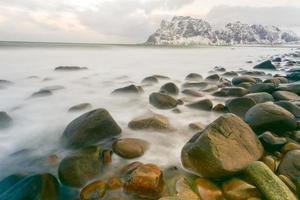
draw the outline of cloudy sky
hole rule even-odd
[[[175,15],[188,15],[205,19],[214,24],[220,25],[230,21],[241,21],[247,23],[259,23],[267,25],[276,25],[284,28],[293,30],[300,35],[300,0],[209,0],[0,0],[0,40],[25,41],[89,42],[110,43],[137,43],[145,41],[149,35],[158,27],[161,19],[169,19]]]

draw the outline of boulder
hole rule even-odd
[[[11,127],[11,125],[13,121],[12,119],[6,112],[2,111],[0,113],[0,129],[8,128],[10,125]]]
[[[254,69],[263,69],[276,70],[276,68],[272,63],[270,60],[266,60],[268,61],[265,61],[255,66],[254,65]]]
[[[256,104],[263,103],[270,101],[273,102],[274,100],[273,96],[270,94],[266,92],[260,92],[256,93],[251,93],[244,96],[245,97],[249,98],[255,101]]]
[[[68,112],[76,112],[84,110],[91,109],[92,107],[93,106],[89,103],[82,103],[75,105],[69,108]]]
[[[113,151],[120,156],[124,158],[129,158],[127,159],[136,158],[142,156],[147,149],[149,145],[149,144],[147,141],[135,138],[125,138],[117,140],[113,144]]]
[[[190,89],[186,89],[182,91],[183,94],[195,97],[202,97],[205,95],[203,93]]]
[[[284,175],[288,177],[292,180],[295,181],[299,180],[300,176],[300,150],[294,150],[287,152],[285,156],[283,158],[279,166],[278,173]]]
[[[220,80],[222,78],[217,74],[213,74],[208,76],[207,76],[205,80],[208,81],[210,81],[215,82]]]
[[[241,97],[247,94],[248,92],[248,90],[244,88],[240,87],[225,87],[223,88],[219,91],[213,94],[215,96],[228,97],[226,96]]]
[[[222,190],[215,185],[214,183],[207,179],[201,178],[197,178],[195,181],[195,188],[197,192],[200,197],[201,200],[215,200],[222,199],[224,198]]]
[[[206,82],[187,82],[183,84],[182,87],[185,88],[194,88],[203,89],[207,87],[208,85],[208,83]]]
[[[62,140],[63,144],[67,147],[77,148],[79,147],[86,146],[100,142],[104,140],[111,139],[117,136],[121,133],[121,129],[118,125],[114,120],[107,110],[103,109],[97,109],[86,113],[80,116],[75,119],[70,123],[68,125],[65,129],[62,136]]]
[[[169,131],[174,129],[171,126],[168,118],[162,115],[149,112],[142,116],[136,118],[129,122],[128,127],[134,130],[146,130],[165,131]]]
[[[248,164],[261,158],[263,151],[263,147],[255,134],[249,126],[240,118],[233,114],[225,114],[212,123],[204,130],[190,139],[185,145],[182,150],[181,159],[183,166],[197,174],[207,178],[220,178],[235,174],[245,168]]]
[[[255,93],[264,92],[271,93],[276,90],[276,86],[272,83],[259,83],[252,85],[249,89],[249,90],[251,93]]]
[[[242,118],[244,118],[247,111],[256,104],[256,102],[250,98],[244,97],[240,97],[236,98],[226,101],[226,103],[225,105],[227,109],[230,113],[236,114],[238,116]]]
[[[178,95],[179,91],[179,88],[176,86],[177,85],[171,82],[169,82],[167,83],[162,86],[161,85],[160,91],[161,93],[165,93],[169,95]]]
[[[276,91],[272,93],[272,94],[275,100],[276,99],[277,101],[284,100],[291,101],[295,101],[300,100],[300,98],[297,94],[287,91]]]
[[[0,197],[1,195],[1,194],[5,192],[21,180],[25,178],[26,176],[22,174],[15,174],[11,175],[5,178],[0,181]]]
[[[144,91],[142,87],[141,86],[137,86],[132,84],[131,85],[116,89],[111,93],[114,94],[134,94],[136,95],[144,93]]]
[[[142,83],[147,84],[154,84],[159,82],[158,78],[155,76],[148,76],[150,77],[145,77],[142,81]]]
[[[102,199],[104,196],[106,192],[106,186],[105,182],[104,182],[100,180],[93,182],[89,184],[82,189],[80,193],[80,200],[87,200]]]
[[[63,159],[60,164],[58,169],[58,173],[60,181],[65,185],[73,187],[81,187],[85,185],[89,181],[95,178],[100,175],[103,165],[102,161],[101,163],[102,150],[100,147],[96,147],[92,146],[93,147],[86,147],[79,150],[71,154]]]
[[[232,80],[232,84],[235,85],[239,85],[239,84],[247,82],[248,83],[255,83],[257,82],[253,77],[249,76],[236,76],[238,77],[234,77]]]
[[[199,81],[203,79],[202,75],[201,75],[197,73],[192,73],[188,74],[185,78],[185,80],[192,81]]]
[[[168,95],[160,93],[154,92],[156,93],[152,93],[149,97],[149,100],[150,104],[159,109],[170,109],[175,108],[178,104],[177,100],[174,98]]]
[[[153,164],[144,164],[146,165],[141,165],[136,168],[130,173],[125,177],[124,189],[126,192],[133,193],[139,196],[144,198],[157,199],[161,196],[163,189],[164,182],[163,181],[162,173],[159,167]]]
[[[262,162],[258,161],[256,161],[248,165],[244,172],[247,178],[248,178],[253,182],[267,200],[295,200],[297,199],[287,186]]]
[[[276,104],[269,102],[264,103],[258,104],[254,106],[249,110],[248,111],[245,116],[245,120],[252,128],[258,132],[271,131],[272,131],[276,133],[293,130],[296,129],[297,125],[295,118],[291,113],[281,107],[276,105]]]
[[[201,100],[191,103],[187,105],[188,107],[196,109],[209,111],[212,110],[213,106],[213,104],[211,100],[209,99],[205,99]]]
[[[274,103],[277,105],[278,105],[287,110],[291,113],[297,118],[300,118],[300,107],[293,103],[288,101],[278,101]]]
[[[39,174],[23,178],[13,185],[7,190],[4,193],[0,194],[0,199],[5,200],[26,200],[24,199],[37,200],[43,199],[52,200],[57,200],[59,197],[59,184],[57,180],[53,175],[46,173],[44,174]]]
[[[287,142],[286,138],[282,137],[279,137],[275,136],[270,132],[264,132],[259,138],[265,149],[266,150],[270,152],[273,152],[281,149]]]

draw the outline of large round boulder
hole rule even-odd
[[[179,91],[179,88],[176,86],[177,85],[171,82],[169,82],[167,83],[162,86],[161,85],[160,91],[161,93],[165,93],[171,95],[178,95]]]
[[[284,157],[281,162],[279,166],[279,173],[288,177],[294,181],[299,180],[300,178],[300,150],[292,150],[294,151],[289,151]]]
[[[300,98],[297,94],[287,91],[275,91],[277,92],[273,92],[272,94],[275,99],[279,101],[282,100],[295,101],[300,100]]]
[[[149,97],[149,100],[150,104],[159,109],[170,109],[174,108],[178,105],[178,101],[174,98],[168,95],[160,93],[154,92],[156,93],[152,93]]]
[[[212,110],[213,106],[213,104],[211,100],[209,99],[205,99],[201,100],[191,103],[187,105],[188,107],[196,109],[209,111]]]
[[[250,76],[236,76],[238,77],[234,77],[232,80],[232,84],[235,85],[239,85],[239,84],[247,82],[248,83],[256,83],[256,79]]]
[[[250,98],[256,102],[258,105],[258,103],[262,103],[270,101],[273,102],[274,100],[273,96],[270,94],[266,92],[259,92],[257,93],[251,93],[244,96],[245,97]]]
[[[278,101],[274,103],[277,105],[278,105],[292,113],[295,117],[300,118],[300,107],[293,103],[288,101]]]
[[[141,139],[133,138],[123,138],[125,139],[120,139],[114,142],[113,147],[113,151],[120,156],[124,158],[129,158],[127,159],[136,158],[142,156],[147,149],[149,145],[149,143],[148,142]]]
[[[253,99],[245,97],[240,97],[236,98],[226,101],[226,107],[229,112],[237,115],[242,118],[244,118],[245,115],[248,110],[256,104],[256,103]]]
[[[66,147],[78,148],[84,146],[86,146],[97,143],[103,140],[110,139],[117,136],[121,133],[121,129],[118,125],[114,120],[108,111],[104,109],[97,109],[86,113],[73,120],[65,129],[62,136],[62,141]]]
[[[266,103],[257,104],[249,110],[248,111],[245,116],[245,120],[252,128],[258,132],[271,131],[278,133],[282,133],[284,131],[288,131],[296,129],[297,125],[294,115],[285,109],[270,102],[266,102]]]
[[[277,85],[276,87],[273,83],[259,83],[252,85],[249,89],[249,91],[252,93],[264,92],[271,93],[276,90]]]
[[[197,134],[188,141],[182,149],[181,158],[183,166],[197,174],[209,178],[220,178],[228,176],[238,172],[246,167],[248,164],[261,158],[263,151],[262,145],[257,137],[250,127],[240,118],[233,114],[225,114],[209,125],[201,133]]]
[[[73,187],[80,187],[84,186],[87,182],[100,175],[102,167],[101,157],[102,155],[102,151],[100,147],[96,147],[92,146],[93,147],[87,147],[79,150],[64,158],[61,162],[58,169],[58,173],[60,181],[65,185]]]

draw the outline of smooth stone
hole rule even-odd
[[[234,85],[238,85],[245,82],[252,83],[256,83],[256,81],[253,77],[249,76],[237,76],[239,77],[234,77],[232,80],[232,84]]]
[[[142,156],[147,149],[149,145],[149,144],[147,141],[135,138],[125,138],[117,140],[113,144],[113,151],[118,155],[124,158],[129,158],[127,159],[136,158]]]
[[[256,104],[260,103],[264,103],[269,101],[273,102],[274,100],[273,96],[270,94],[266,92],[260,92],[258,93],[251,93],[244,96],[245,97],[250,98],[255,101]]]
[[[92,106],[90,103],[81,103],[76,105],[75,105],[69,108],[68,112],[76,112],[89,109],[93,107]]]
[[[216,105],[215,105],[212,110],[216,112],[224,112],[225,110],[225,105],[224,105],[220,103]]]
[[[260,199],[261,197],[261,195],[258,189],[253,185],[245,181],[238,178],[233,178],[223,183],[222,187],[225,195],[226,199],[233,200],[241,200],[245,199],[256,198]]]
[[[293,142],[288,142],[288,143],[284,145],[280,151],[284,154],[285,154],[290,151],[295,150],[300,150],[300,144]]]
[[[238,116],[242,118],[244,118],[247,111],[256,104],[255,101],[250,98],[244,97],[240,97],[236,98],[226,101],[226,103],[225,105],[227,109],[230,113],[236,114]]]
[[[116,190],[122,187],[123,185],[122,181],[119,177],[113,176],[112,178],[111,176],[107,182],[107,186],[109,190]]]
[[[214,71],[221,72],[225,72],[226,70],[224,67],[216,66],[214,67]]]
[[[101,161],[102,151],[100,147],[87,147],[79,150],[69,155],[62,160],[59,166],[58,171],[59,178],[61,182],[65,185],[72,187],[80,187],[84,186],[87,182],[100,175],[103,165]]]
[[[136,94],[136,95],[144,93],[144,91],[142,87],[141,86],[137,86],[132,84],[131,85],[116,89],[111,93],[114,94]]]
[[[230,96],[237,97],[241,97],[245,95],[249,92],[247,89],[240,87],[225,87],[223,88],[219,91],[216,92],[212,95],[217,96],[225,97]]]
[[[149,97],[149,101],[151,105],[159,109],[170,109],[174,108],[178,105],[178,101],[174,98],[168,95],[160,93],[154,92],[156,93],[152,93]]]
[[[59,197],[59,183],[57,179],[52,175],[47,173],[43,174],[39,174],[31,176],[26,177],[19,181],[3,193],[0,195],[0,199],[3,200],[37,200],[41,199],[53,200],[57,200]]]
[[[220,88],[216,85],[208,85],[207,87],[201,90],[201,91],[206,92],[213,92],[218,90]]]
[[[142,116],[138,117],[134,119],[129,122],[128,127],[134,130],[146,130],[165,131],[170,131],[174,129],[171,126],[168,118],[162,115],[149,112]]]
[[[21,180],[25,178],[26,176],[22,174],[15,174],[11,175],[5,178],[0,181],[0,195],[5,192]]]
[[[190,89],[186,89],[182,91],[183,94],[195,97],[202,97],[205,95],[203,93]]]
[[[238,76],[238,73],[234,71],[229,71],[224,73],[223,72],[222,76],[233,77]]]
[[[267,131],[271,131],[277,133],[296,129],[297,125],[295,118],[291,113],[279,106],[270,102],[269,102],[258,104],[249,109],[245,116],[245,121],[255,130],[259,132]]]
[[[300,100],[300,98],[297,94],[287,91],[276,91],[272,93],[272,94],[275,100],[276,99],[277,101],[284,100],[291,101],[295,101]]]
[[[193,172],[206,178],[220,178],[235,174],[245,168],[250,163],[259,159],[263,153],[263,147],[255,134],[249,126],[240,118],[233,114],[225,114],[206,127],[206,129],[192,137],[184,146],[181,153],[181,160],[184,167]]]
[[[298,199],[295,196],[285,184],[262,162],[258,161],[250,163],[244,171],[245,175],[252,181],[264,196],[266,199],[271,200],[294,200]]]
[[[272,70],[276,70],[276,68],[272,63],[270,60],[265,61],[264,62],[257,64],[259,65],[254,66],[254,69],[265,69]]]
[[[283,77],[276,77],[276,79],[277,79],[281,82],[279,83],[285,84],[289,82],[287,78]]]
[[[149,77],[145,77],[142,81],[142,83],[149,84],[154,84],[159,82],[159,79],[155,76],[147,76]]]
[[[274,103],[277,105],[278,105],[287,110],[295,116],[295,117],[300,118],[300,107],[293,103],[288,101],[278,101]]]
[[[209,75],[208,78],[207,76],[205,80],[207,81],[211,81],[215,82],[220,80],[222,78],[217,74],[211,74],[213,75]]]
[[[31,97],[35,97],[33,98],[38,97],[44,97],[52,95],[52,94],[51,90],[40,90],[36,92],[31,95]]]
[[[273,84],[277,87],[280,85],[281,81],[279,79],[275,78],[272,78],[264,80],[264,83],[269,83]]]
[[[277,168],[276,161],[274,157],[269,155],[268,156],[264,156],[262,159],[262,162],[269,167],[271,171],[275,172]]]
[[[272,61],[275,62],[281,62],[283,60],[279,57],[274,58]]]
[[[44,88],[40,89],[42,91],[46,90],[51,91],[55,91],[64,89],[66,87],[59,85],[53,85],[52,86],[42,87]]]
[[[200,197],[200,199],[209,200],[215,200],[222,199],[224,198],[222,190],[215,185],[214,183],[207,179],[201,178],[197,178],[195,181],[194,185],[197,192]]]
[[[85,67],[73,66],[58,66],[60,67],[56,67],[55,70],[56,71],[72,71],[85,70],[89,68]]]
[[[255,83],[244,82],[236,86],[241,87],[247,89],[248,89]]]
[[[121,129],[118,125],[114,120],[108,111],[100,108],[86,113],[78,117],[69,123],[65,129],[62,136],[62,140],[63,144],[67,147],[77,148],[79,147],[86,146],[97,143],[101,141],[107,140],[117,136],[121,134]]]
[[[297,192],[297,188],[295,184],[287,177],[283,175],[279,175],[278,177],[286,184],[293,193],[296,193]]]
[[[294,181],[299,180],[300,176],[300,150],[293,150],[288,152],[287,152],[280,163],[278,170],[279,174],[280,174],[284,175],[288,177],[292,180]]]
[[[163,93],[170,95],[178,95],[179,93],[179,88],[176,86],[177,85],[171,82],[169,82],[167,83],[162,86],[161,85],[160,92]]]
[[[183,84],[182,87],[185,88],[192,88],[203,89],[207,87],[208,85],[208,83],[206,82],[187,82]]]
[[[104,196],[106,192],[106,186],[105,182],[104,182],[100,180],[93,182],[89,184],[82,189],[80,193],[80,200],[91,200],[102,199]]]
[[[196,109],[208,111],[212,110],[213,106],[213,104],[211,100],[209,99],[205,99],[201,100],[198,101],[194,102],[193,102],[189,104],[187,104],[188,107]]]
[[[259,83],[252,85],[249,89],[249,90],[251,93],[255,93],[264,92],[271,93],[276,90],[276,86],[272,83]]]
[[[124,189],[126,192],[133,193],[141,197],[146,198],[152,198],[157,199],[162,196],[161,195],[163,190],[163,186],[164,184],[163,179],[162,172],[159,167],[153,164],[147,164],[143,165],[140,165],[125,177]]]
[[[271,132],[266,132],[261,135],[260,136],[259,138],[265,149],[266,150],[270,152],[276,151],[281,149],[287,142],[287,139],[283,137],[278,137],[274,136]]]
[[[188,126],[191,130],[196,131],[203,131],[205,128],[207,126],[200,122],[193,122],[192,124],[191,122]]]
[[[0,129],[4,129],[10,127],[12,124],[13,120],[6,112],[2,111],[0,113]]]
[[[290,84],[283,86],[281,86],[277,89],[284,91],[289,91],[296,94],[300,95],[300,84],[298,83],[292,83],[294,84]]]
[[[201,81],[203,79],[202,75],[201,75],[197,73],[192,73],[188,74],[185,78],[185,80],[192,81]]]

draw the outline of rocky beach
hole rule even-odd
[[[24,55],[22,49],[9,49],[16,52],[18,62],[8,66],[0,82],[0,91],[4,99],[0,111],[0,152],[0,200],[44,199],[49,200],[64,199],[97,200],[137,200],[148,199],[171,200],[295,200],[300,199],[300,49],[296,47],[220,47],[195,48],[129,47],[104,46],[99,49],[85,50],[67,49],[57,49],[46,51],[30,47],[30,53]],[[29,72],[24,66],[19,74],[16,65],[27,65],[33,55],[41,55],[35,62],[37,67]],[[0,50],[1,65],[5,65],[12,61],[5,60],[5,56]],[[48,65],[43,65],[45,57],[50,59]],[[129,64],[135,68],[126,68]],[[99,60],[93,63],[88,61],[94,60]],[[150,65],[157,65],[151,69]]]

